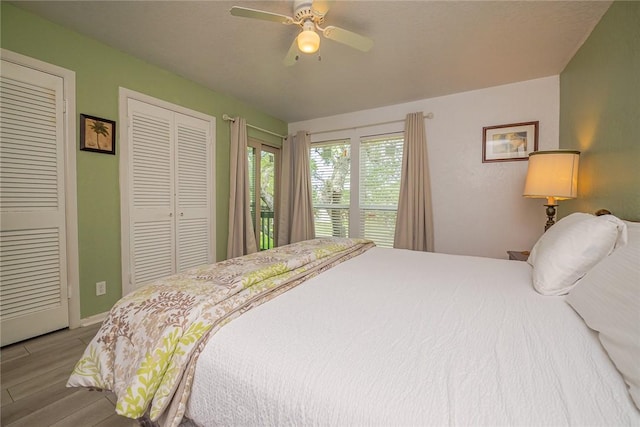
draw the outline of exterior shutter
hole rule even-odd
[[[0,223],[0,317],[2,325],[2,345],[10,343],[68,326],[68,303],[67,296],[64,179],[64,135],[63,78],[2,60],[0,83]]]

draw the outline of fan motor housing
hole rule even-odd
[[[323,23],[324,19],[324,15],[319,14],[318,11],[314,12],[313,7],[312,1],[308,0],[296,0],[294,3],[294,17],[295,21],[299,22],[303,22],[306,20],[312,20],[314,23],[319,24]]]

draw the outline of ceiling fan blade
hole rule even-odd
[[[279,14],[255,9],[233,6],[230,10],[231,15],[241,17],[264,20],[268,21],[277,22],[284,24],[289,24],[293,23],[293,19],[291,17]]]
[[[322,16],[326,15],[334,0],[313,0],[312,5],[312,10],[316,13]]]
[[[297,46],[297,36],[296,36],[293,41],[288,52],[283,61],[284,66],[290,66],[295,65],[298,59],[299,54]]]
[[[328,26],[323,31],[324,36],[327,38],[365,52],[369,51],[373,46],[373,41],[368,38],[347,30],[338,27]]]

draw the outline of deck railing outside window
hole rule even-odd
[[[260,228],[259,249],[264,250],[269,249],[274,247],[274,211],[269,211],[261,210],[260,215]]]

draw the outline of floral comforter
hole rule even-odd
[[[177,426],[183,417],[198,356],[209,338],[223,325],[244,312],[269,300],[327,269],[359,254],[374,246],[370,240],[334,238],[309,240],[193,269],[147,285],[122,298],[111,310],[107,318],[75,367],[67,385],[114,391],[117,397],[116,413],[136,419],[149,419],[162,425]]]

